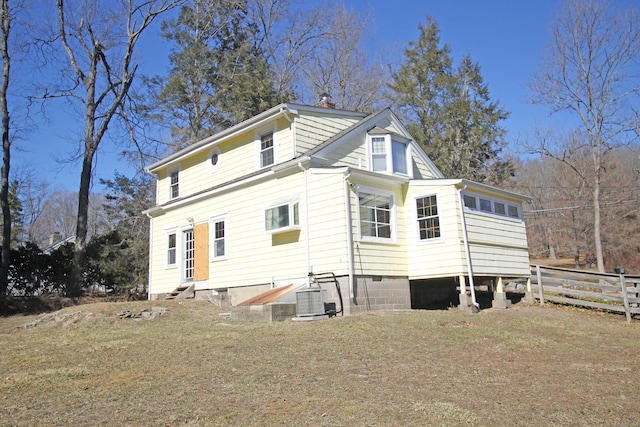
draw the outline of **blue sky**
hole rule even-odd
[[[468,53],[480,67],[493,99],[499,101],[504,109],[512,113],[504,124],[511,142],[524,138],[536,124],[550,120],[543,109],[528,104],[527,84],[539,65],[548,39],[547,29],[558,3],[554,0],[394,0],[342,0],[347,8],[363,12],[370,11],[375,29],[374,42],[390,43],[402,50],[419,36],[418,24],[426,22],[427,16],[433,16],[440,26],[441,41],[450,45],[455,60]],[[50,180],[52,187],[76,191],[79,180],[80,162],[63,166],[54,161],[54,157],[63,157],[73,150],[67,139],[81,133],[82,123],[70,114],[52,114],[54,123],[41,127],[38,131],[25,135],[13,157],[17,168],[30,166]],[[169,53],[169,45],[160,42],[155,35],[150,35],[140,46],[141,63],[146,74],[163,74],[167,63],[165,58]],[[129,168],[117,160],[115,149],[104,145],[99,155],[94,182],[94,190],[99,190],[98,178],[112,178],[115,170],[128,174]],[[150,30],[156,34],[160,29],[157,25]]]

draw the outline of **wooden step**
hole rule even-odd
[[[193,283],[189,285],[183,285],[179,286],[171,292],[165,296],[165,300],[179,299],[194,298],[195,296],[195,287]]]

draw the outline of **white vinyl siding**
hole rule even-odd
[[[300,155],[325,141],[341,131],[351,126],[360,120],[365,115],[355,115],[352,117],[339,117],[335,116],[321,117],[317,113],[305,112],[296,118],[295,124],[296,132],[296,155]]]
[[[452,186],[440,187],[427,181],[416,181],[410,183],[406,198],[411,201],[411,209],[407,211],[405,218],[407,222],[413,224],[410,234],[411,238],[407,243],[411,248],[408,252],[408,260],[409,278],[453,277],[466,272],[466,265],[460,225],[459,207],[456,190]],[[440,231],[440,237],[436,239],[421,240],[420,226],[416,200],[436,194],[438,222]]]
[[[216,145],[215,148],[200,151],[182,160],[179,167],[179,194],[182,199],[254,172],[259,168],[258,148],[256,148],[256,131],[248,130],[233,138]],[[274,144],[276,144],[276,162],[281,162],[292,158],[292,135],[289,121],[283,118],[278,120],[277,125],[260,129],[265,132],[274,131]],[[169,196],[169,177],[167,169],[158,171],[159,186],[158,203],[163,204],[171,200]],[[211,163],[211,155],[219,149],[220,154],[218,165],[214,168]]]

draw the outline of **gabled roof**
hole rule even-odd
[[[435,178],[444,178],[444,176],[438,168],[414,139],[397,117],[388,107],[378,112],[371,114],[360,121],[338,133],[329,139],[304,153],[305,156],[315,157],[321,157],[334,150],[354,136],[360,133],[379,134],[393,134],[410,143],[414,152],[429,168],[434,174]],[[393,124],[401,133],[399,134],[377,126],[376,123],[385,118],[389,119]]]
[[[150,165],[145,168],[146,171],[152,173],[156,170],[174,163],[189,155],[202,150],[207,150],[225,140],[236,135],[261,125],[280,116],[284,116],[290,119],[289,115],[295,115],[300,111],[314,112],[338,116],[365,117],[364,113],[352,111],[336,109],[331,109],[300,104],[290,103],[283,103],[274,107],[248,119],[215,134],[196,142],[181,150]]]

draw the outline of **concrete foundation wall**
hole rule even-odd
[[[342,293],[344,308],[344,315],[354,314],[362,311],[379,310],[399,310],[411,308],[411,300],[409,282],[408,278],[397,278],[369,276],[357,277],[354,286],[354,297],[350,297],[349,283],[348,276],[341,276],[336,278],[338,279]],[[336,302],[336,310],[340,310],[340,304],[335,284],[323,284],[321,287],[328,290],[328,302]]]
[[[296,303],[272,303],[272,304],[245,306],[235,306],[231,308],[231,319],[241,321],[264,322],[283,321],[288,320],[296,316]]]

